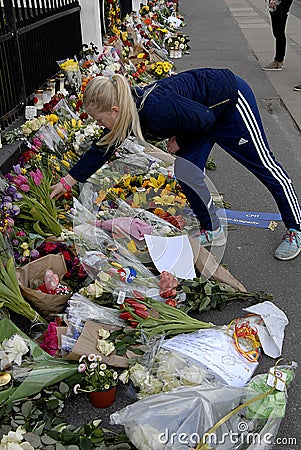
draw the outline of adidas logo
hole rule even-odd
[[[243,138],[241,138],[238,143],[238,145],[242,145],[249,142],[247,141],[249,140],[247,140]]]

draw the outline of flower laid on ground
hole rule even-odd
[[[58,221],[58,211],[54,200],[50,200],[50,196],[52,181],[52,173],[47,168],[46,170],[37,168],[36,171],[30,171],[28,176],[18,174],[10,175],[9,177],[11,181],[17,188],[19,191],[27,193],[16,203],[20,210],[18,217],[27,221],[34,222],[32,226],[35,232],[42,236],[46,236],[52,234],[58,236],[62,233],[62,228]]]
[[[9,431],[7,435],[3,435],[3,436],[0,443],[0,450],[34,450],[34,448],[29,442],[25,441],[24,442],[24,437],[23,435],[27,432],[20,426],[15,430],[17,431]]]
[[[24,338],[17,334],[15,334],[8,339],[4,339],[0,346],[0,371],[9,368],[12,364],[16,364],[20,367],[22,362],[22,357],[29,351],[29,347]]]
[[[39,130],[41,126],[47,124],[47,120],[45,116],[40,116],[40,117],[28,120],[18,128],[17,128],[4,134],[4,141],[8,144],[12,144],[18,141],[26,141]]]
[[[82,355],[79,360],[78,371],[80,374],[80,383],[76,384],[73,389],[75,394],[86,392],[86,393],[93,392],[99,392],[104,390],[108,390],[116,385],[118,380],[118,376],[117,372],[113,369],[108,367],[105,363],[102,362],[102,357],[98,355],[92,353],[88,355]]]
[[[99,338],[96,346],[100,353],[104,355],[104,356],[108,356],[115,350],[115,346],[114,343],[109,341],[110,333],[109,331],[102,328],[100,328],[98,334],[99,334]]]
[[[208,311],[212,309],[222,309],[229,301],[236,300],[243,300],[252,299],[259,302],[266,301],[270,301],[273,299],[273,295],[262,291],[254,292],[242,292],[225,283],[206,279],[205,277],[200,276],[200,277],[188,280],[183,280],[180,285],[182,291],[186,294],[186,298],[185,302],[181,303],[180,308],[187,313],[191,311],[196,311],[200,312],[204,311]]]
[[[129,321],[130,327],[136,327],[149,338],[158,335],[164,335],[168,336],[175,335],[182,333],[188,333],[199,330],[203,328],[210,328],[214,326],[213,324],[200,321],[189,316],[181,310],[162,302],[150,299],[145,299],[144,301],[136,299],[126,299],[124,303],[120,307],[121,311],[120,318]]]
[[[159,61],[151,65],[151,73],[154,74],[157,79],[161,79],[165,77],[170,75],[170,72],[173,66],[173,64],[169,62],[165,61],[163,62]]]
[[[81,120],[72,119],[63,123],[67,132],[67,136],[63,143],[64,150],[70,150],[76,153],[76,155],[81,156],[85,151],[89,149],[93,142],[98,140],[102,137],[103,133],[103,128],[98,125],[95,121],[88,121],[83,124]]]
[[[190,40],[188,36],[183,34],[184,33],[177,33],[177,35],[173,35],[167,38],[164,43],[166,48],[170,50],[180,50],[183,52],[188,51],[189,47],[188,43]]]
[[[81,74],[80,70],[79,63],[73,59],[67,59],[64,61],[60,61],[59,64],[60,68],[64,71],[70,84],[71,88],[73,88],[78,92],[80,91],[81,83]]]
[[[4,306],[17,313],[22,315],[32,321],[36,321],[41,323],[45,323],[45,321],[29,304],[23,297],[20,290],[17,278],[13,257],[6,254],[6,252],[3,253],[3,237],[0,233],[1,242],[0,245],[1,254],[0,261],[0,309]]]

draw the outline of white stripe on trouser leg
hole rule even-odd
[[[262,137],[260,129],[251,109],[247,101],[242,96],[240,92],[239,93],[243,101],[240,98],[236,106],[251,136],[259,157],[263,164],[272,174],[282,187],[286,198],[290,207],[296,223],[301,223],[300,209],[298,200],[292,186],[292,184],[281,168],[276,164],[268,150]]]
[[[211,207],[213,200],[212,196],[211,196],[209,201],[207,205],[207,209],[209,209]]]
[[[242,95],[239,91],[240,98],[239,103],[243,108],[246,113],[246,117],[240,110],[240,113],[245,122],[249,119],[250,124],[254,132],[254,135],[259,143],[259,147],[255,145],[256,140],[252,139],[256,148],[257,148],[259,156],[263,156],[260,158],[265,166],[270,169],[272,173],[279,182],[283,188],[285,195],[290,206],[296,222],[299,223],[301,222],[301,215],[299,203],[290,180],[285,174],[282,168],[276,164],[267,148],[262,136],[261,131],[252,110],[251,110],[250,106],[246,100]],[[266,165],[262,159],[263,157],[266,161]],[[251,134],[252,135],[251,131],[249,130]]]

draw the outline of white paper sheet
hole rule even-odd
[[[187,235],[168,237],[161,237],[149,235],[144,235],[149,253],[155,266],[159,272],[166,271],[170,272],[175,276],[182,279],[192,279],[196,277],[195,268],[194,270],[193,252]]]
[[[164,342],[162,347],[193,359],[197,361],[203,366],[213,373],[221,380],[230,386],[243,387],[250,379],[258,365],[258,362],[250,362],[239,353],[233,344],[233,339],[223,331],[218,329],[205,329],[195,333],[181,334]]]
[[[266,301],[243,309],[247,312],[261,316],[266,327],[257,325],[258,334],[264,353],[272,358],[276,358],[280,356],[282,352],[282,348],[284,337],[284,331],[285,327],[289,322],[287,317],[283,311],[270,301]]]

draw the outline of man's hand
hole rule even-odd
[[[167,145],[167,149],[168,153],[173,154],[177,152],[180,148],[177,143],[176,138],[176,136],[172,136],[174,137],[169,138]]]

